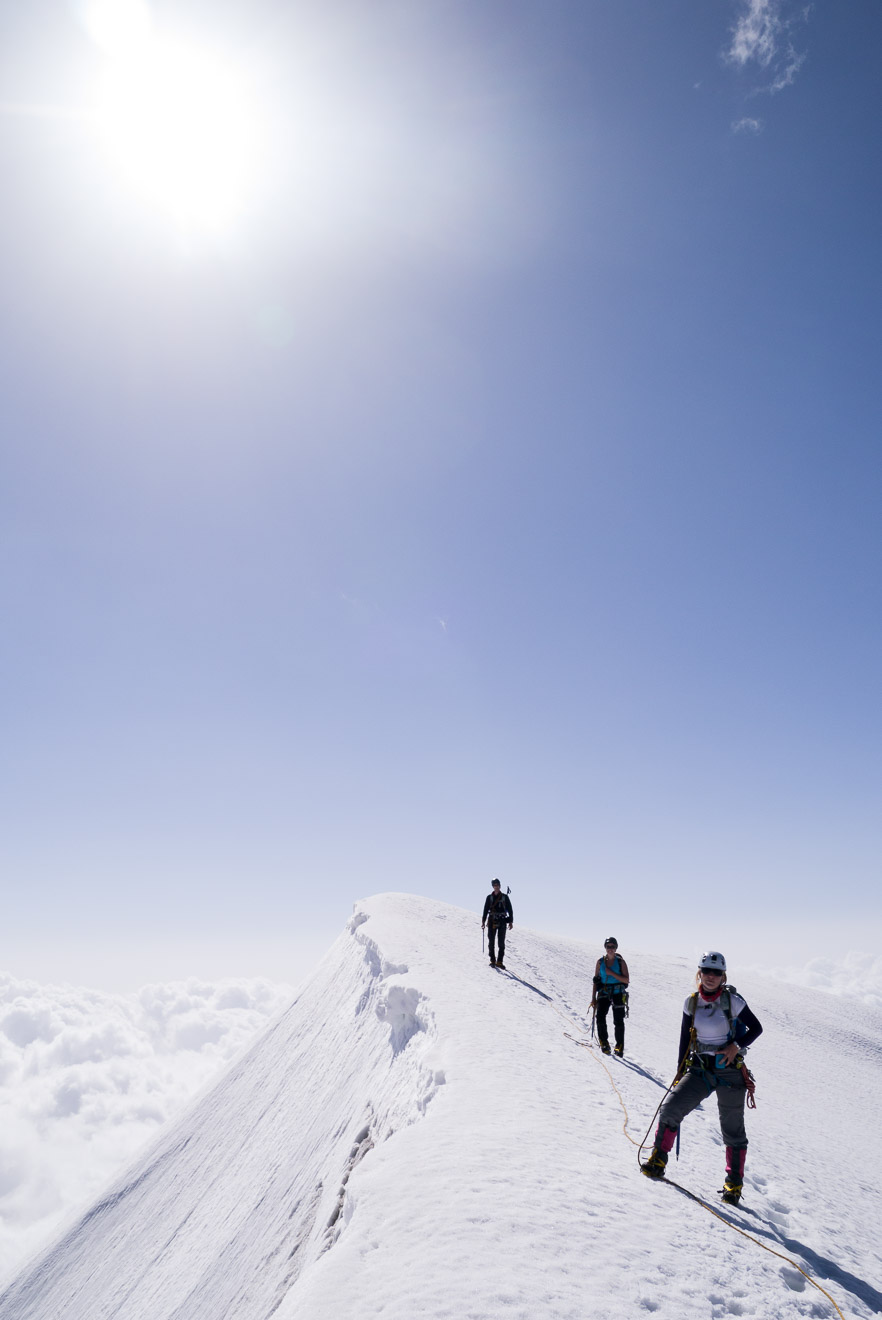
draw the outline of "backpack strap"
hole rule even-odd
[[[728,1043],[735,1039],[735,1031],[731,1007],[731,994],[736,992],[734,987],[726,986],[720,992],[719,1003],[726,1017],[728,1028]],[[698,991],[694,991],[687,1001],[687,1012],[691,1019],[691,1025],[689,1047],[686,1057],[697,1054],[697,1038],[695,1028],[695,1018],[698,1002]]]
[[[733,1041],[735,1036],[735,1032],[731,1007],[731,994],[735,988],[727,985],[721,990],[720,1002],[727,1020],[728,1030],[729,1042]]]

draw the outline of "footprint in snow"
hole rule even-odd
[[[800,1272],[788,1266],[783,1266],[780,1271],[782,1278],[787,1286],[794,1292],[804,1292],[806,1285],[806,1279]]]
[[[752,1310],[739,1300],[747,1295],[744,1290],[736,1290],[725,1296],[710,1294],[708,1298],[712,1308],[712,1320],[723,1320],[724,1316],[752,1314]]]

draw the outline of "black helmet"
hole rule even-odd
[[[618,947],[618,942],[615,937],[610,936],[605,939],[604,943],[604,947],[613,946]]]

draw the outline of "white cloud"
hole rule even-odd
[[[842,958],[817,957],[802,967],[775,967],[773,974],[783,980],[793,983],[808,986],[835,994],[859,999],[871,1007],[882,1010],[882,957],[865,953],[851,952]],[[768,973],[768,968],[757,969]]]
[[[759,119],[750,117],[745,117],[731,124],[733,133],[747,133],[758,134],[762,132],[763,128],[763,121]]]
[[[728,56],[735,63],[743,65],[755,60],[762,68],[768,68],[776,54],[778,41],[782,29],[781,10],[781,0],[744,0],[743,11],[733,30]]]
[[[781,63],[782,68],[768,89],[771,93],[775,93],[794,83],[796,75],[804,63],[806,56],[805,52],[799,53],[788,43],[786,54]]]
[[[741,69],[753,63],[771,79],[763,89],[773,94],[792,84],[805,59],[805,53],[795,50],[790,34],[797,23],[806,21],[811,6],[802,6],[796,14],[785,16],[785,0],[739,0],[740,14],[731,32],[731,41],[725,57]]]
[[[75,1206],[90,1199],[197,1090],[256,1037],[293,996],[292,986],[261,980],[189,981],[147,986],[135,995],[115,995],[72,986],[41,985],[0,974],[0,1278],[10,1273]]]

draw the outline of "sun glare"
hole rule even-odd
[[[133,187],[150,203],[170,216],[181,231],[226,232],[245,207],[254,178],[257,141],[255,102],[243,72],[210,54],[186,45],[159,40],[143,30],[137,37],[106,48],[107,64],[97,108],[99,125],[112,159]]]

